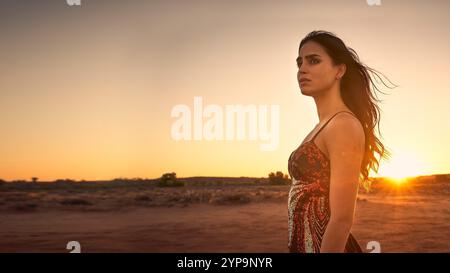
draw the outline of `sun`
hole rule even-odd
[[[400,151],[396,153],[393,152],[391,157],[389,161],[382,160],[380,166],[378,176],[387,177],[391,179],[394,184],[400,185],[405,183],[412,177],[426,174],[427,168],[426,164],[422,161],[418,155],[413,153],[409,151],[407,152]]]
[[[407,183],[409,181],[409,177],[404,177],[402,178],[390,178],[389,181],[394,184],[398,186],[400,186]]]

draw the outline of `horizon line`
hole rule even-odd
[[[101,182],[119,180],[157,180],[161,178],[162,177],[150,178],[135,177],[131,178],[123,177],[118,177],[110,179],[99,179],[95,180],[81,179],[78,180],[69,178],[61,178],[50,180],[41,180],[37,179],[36,182],[51,182],[62,181],[85,182]],[[396,177],[384,176],[369,177],[369,179],[377,179],[381,178],[398,180],[396,179],[409,179],[422,177],[441,176],[450,176],[450,173],[437,173],[433,174],[428,174],[412,176],[407,176],[399,178]],[[241,178],[268,179],[268,176],[261,177],[253,176],[203,176],[198,176],[177,177],[177,179],[200,178],[233,178],[237,179]],[[5,180],[0,178],[0,182],[1,181],[9,183],[14,182],[29,182],[33,183],[33,180],[19,179]],[[283,175],[289,175],[284,173],[283,173]]]

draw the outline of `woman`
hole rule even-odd
[[[297,77],[302,94],[313,97],[316,105],[319,122],[298,148],[291,153],[288,162],[288,167],[292,182],[289,194],[288,206],[289,226],[289,239],[288,246],[290,252],[362,252],[361,248],[350,232],[352,225],[359,183],[369,182],[368,175],[370,168],[378,172],[379,163],[374,155],[378,153],[382,157],[389,157],[389,153],[374,133],[375,126],[379,121],[379,108],[375,102],[379,101],[374,98],[370,84],[379,91],[373,82],[369,72],[380,78],[374,70],[362,64],[355,51],[348,47],[332,33],[324,31],[312,31],[301,41],[297,61],[298,70]]]

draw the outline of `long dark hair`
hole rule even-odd
[[[387,150],[380,140],[375,134],[375,126],[378,125],[378,133],[381,135],[379,127],[380,115],[380,109],[376,102],[381,102],[376,95],[375,91],[381,92],[372,79],[379,79],[386,87],[391,88],[381,79],[380,74],[387,79],[383,74],[363,64],[360,60],[356,52],[351,48],[346,46],[342,40],[333,33],[326,31],[311,31],[300,43],[299,50],[307,41],[313,41],[319,43],[325,50],[331,58],[334,65],[346,64],[346,71],[340,82],[341,96],[345,104],[356,116],[363,126],[365,137],[365,150],[360,172],[361,182],[368,191],[371,180],[368,176],[371,168],[378,174],[379,164],[379,160],[375,157],[375,153],[379,154],[380,159],[390,157],[391,153]],[[396,87],[388,78],[389,83]]]

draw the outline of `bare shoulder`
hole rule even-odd
[[[365,139],[365,135],[363,127],[360,121],[356,117],[349,113],[344,112],[339,114],[334,117],[324,129],[324,141],[326,146],[329,153],[332,153],[333,151],[352,150],[357,153],[364,152]]]

